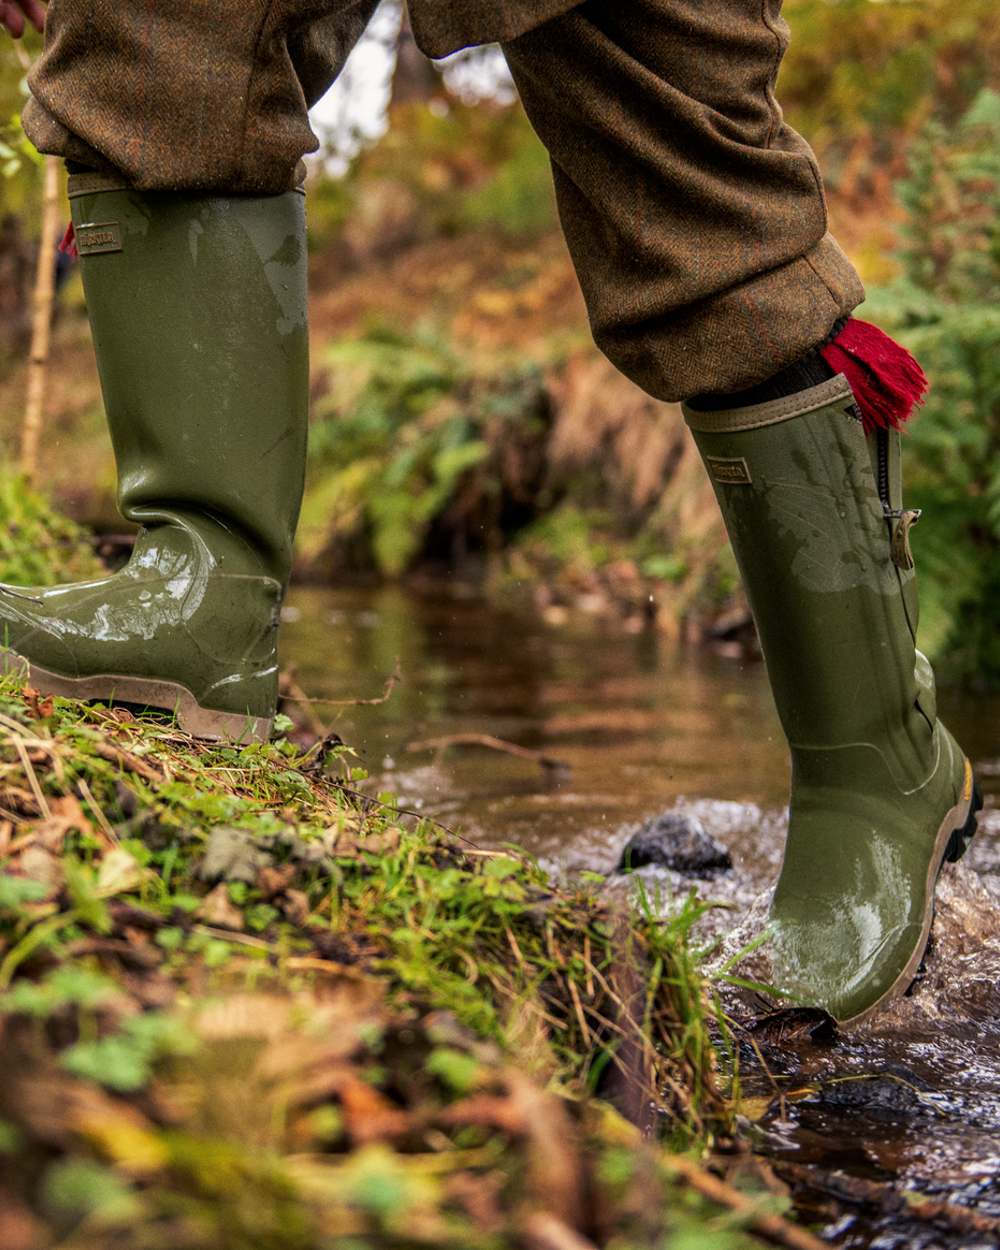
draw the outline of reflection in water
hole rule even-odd
[[[391,788],[439,815],[460,815],[464,829],[486,841],[516,841],[534,854],[556,858],[567,852],[606,858],[621,824],[672,805],[680,794],[780,804],[787,782],[784,749],[760,664],[741,669],[729,661],[675,654],[661,638],[610,632],[604,623],[586,619],[557,629],[545,626],[533,613],[518,613],[452,597],[419,598],[391,588],[372,591],[295,591],[283,646],[309,693],[336,698],[376,694],[399,656],[404,679],[386,705],[345,709],[335,723],[373,772],[391,771]],[[440,756],[407,753],[407,743],[457,732],[486,733],[552,754],[572,766],[568,783],[553,787],[540,770],[512,757],[463,747]]]
[[[425,597],[384,589],[336,591],[299,589],[291,596],[283,648],[309,694],[338,700],[377,695],[399,656],[404,680],[382,706],[345,708],[327,716],[385,788],[484,843],[516,842],[556,869],[612,869],[627,835],[626,825],[681,803],[733,852],[735,870],[698,885],[702,894],[730,904],[708,923],[734,952],[760,927],[781,856],[787,771],[786,753],[761,666],[678,650],[660,638],[620,632],[587,617],[552,629],[531,612],[493,607],[451,591]],[[827,1046],[806,1043],[765,1048],[772,1075],[810,1093],[775,1109],[762,1125],[770,1151],[783,1158],[868,1179],[892,1178],[1000,1217],[1000,810],[1000,699],[943,696],[942,713],[976,763],[988,798],[981,832],[963,864],[947,870],[939,890],[932,956],[915,991],[865,1029]],[[437,754],[407,752],[408,743],[457,733],[489,734],[564,760],[572,771],[560,780],[524,759],[466,747]],[[928,1240],[847,1218],[836,1239],[841,1246],[977,1246],[992,1243],[928,1228]],[[689,891],[692,883],[662,868],[647,868],[641,874],[669,894]],[[768,1094],[773,1086],[749,1065],[743,1077],[753,1093]]]

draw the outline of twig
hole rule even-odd
[[[92,745],[95,753],[100,757],[108,762],[117,764],[126,770],[136,774],[145,780],[158,785],[163,783],[165,779],[161,772],[131,753],[114,746],[108,742],[98,742]]]
[[[97,802],[85,778],[80,776],[77,783],[81,796],[94,815],[100,827],[111,846],[119,846],[119,840],[117,835],[100,806]]]
[[[777,1162],[774,1169],[783,1179],[827,1194],[841,1202],[875,1206],[901,1216],[925,1222],[946,1224],[963,1234],[997,1237],[1000,1232],[1000,1220],[958,1204],[938,1199],[912,1202],[892,1184],[884,1184],[861,1177],[827,1173],[800,1164]]]
[[[523,747],[519,745],[490,735],[474,733],[459,733],[441,737],[413,742],[407,745],[406,751],[413,753],[424,751],[442,751],[453,746],[477,746],[505,753],[537,764],[547,771],[558,772],[571,772],[571,765],[539,751]]]
[[[402,680],[401,664],[399,656],[395,662],[394,668],[385,681],[383,692],[380,696],[371,698],[360,698],[341,700],[308,696],[298,686],[299,694],[285,694],[284,698],[291,702],[332,707],[377,706],[384,704],[389,700],[395,688]],[[292,678],[291,684],[296,684]]]
[[[760,1210],[758,1202],[709,1172],[691,1160],[678,1155],[671,1155],[667,1161],[668,1168],[679,1174],[693,1189],[711,1201],[740,1215],[754,1232],[775,1244],[793,1250],[827,1250],[827,1246],[811,1233],[776,1214]]]
[[[32,330],[20,454],[20,469],[28,483],[35,482],[38,466],[38,452],[43,420],[55,287],[55,253],[59,223],[60,160],[54,156],[45,156],[44,161],[43,200],[33,299]]]
[[[42,816],[47,820],[51,819],[51,811],[37,778],[36,774],[29,758],[23,741],[19,734],[11,733],[10,738],[20,759],[27,779]]]
[[[362,800],[369,805],[389,812],[407,816],[434,826],[450,836],[460,841],[477,853],[493,857],[504,853],[498,852],[486,851],[464,835],[433,817],[412,809],[393,804],[383,802],[359,790],[350,787],[338,780],[333,783],[336,789],[348,795]]]
[[[315,712],[313,706],[315,701],[306,695],[296,678],[294,669],[288,668],[282,674],[282,699],[302,704],[307,722],[310,729],[319,739],[324,740],[328,734],[328,727]]]

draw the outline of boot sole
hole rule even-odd
[[[962,799],[944,816],[935,843],[934,853],[929,862],[927,882],[927,906],[921,936],[907,965],[893,984],[874,1004],[861,1013],[839,1023],[843,1028],[850,1028],[862,1024],[907,991],[915,979],[926,951],[934,918],[936,885],[945,862],[957,863],[966,852],[976,832],[978,824],[977,814],[983,807],[982,795],[975,779],[970,761],[966,759]]]
[[[162,679],[147,679],[115,674],[99,674],[86,677],[67,677],[34,664],[10,649],[0,652],[0,673],[17,673],[42,694],[84,701],[120,702],[167,712],[174,715],[181,730],[192,737],[203,740],[242,744],[269,741],[274,717],[257,717],[204,708],[188,688],[179,683]]]

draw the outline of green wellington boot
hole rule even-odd
[[[183,730],[207,739],[263,740],[270,732],[277,694],[276,635],[303,485],[307,427],[308,371],[304,197],[296,192],[261,199],[137,193],[98,175],[70,178],[73,217],[101,382],[117,464],[119,506],[124,516],[141,526],[131,558],[122,571],[101,580],[41,590],[0,586],[0,667],[19,671],[42,692],[84,699],[113,700],[174,711]]]
[[[796,1003],[823,1008],[842,1023],[856,1024],[908,988],[916,974],[930,933],[937,876],[945,859],[959,859],[974,831],[978,800],[969,761],[936,715],[933,671],[915,645],[918,604],[908,531],[918,514],[903,509],[898,432],[878,431],[867,439],[849,383],[841,376],[781,400],[728,411],[684,411],[715,488],[751,604],[779,714],[792,752],[792,781],[789,829],[784,861],[771,908],[774,983]]]

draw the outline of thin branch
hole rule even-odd
[[[445,736],[413,742],[407,745],[406,751],[413,753],[424,751],[442,751],[453,746],[477,746],[511,755],[537,764],[545,770],[551,772],[571,772],[571,764],[539,751],[523,747],[517,744],[490,735],[475,733],[458,733]]]
[[[22,474],[29,483],[35,483],[38,469],[38,452],[43,422],[55,289],[55,251],[58,240],[60,176],[60,160],[53,156],[45,156],[43,168],[43,200],[33,299],[32,327],[26,398],[22,429],[20,464]]]

